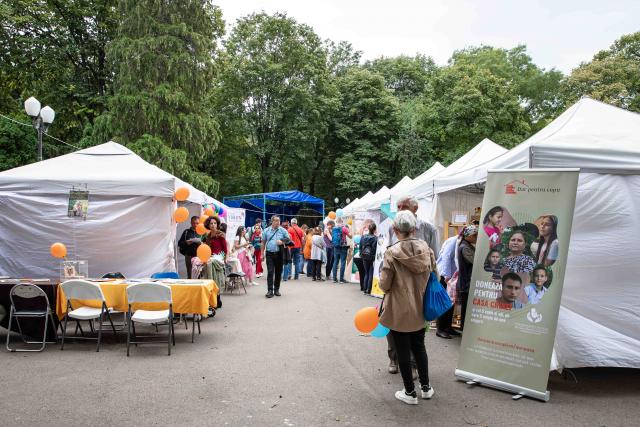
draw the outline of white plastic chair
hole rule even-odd
[[[102,338],[102,323],[105,313],[115,336],[116,332],[110,313],[113,309],[107,307],[106,300],[102,291],[98,284],[82,280],[69,280],[60,285],[65,295],[67,302],[67,311],[65,318],[63,329],[61,350],[63,350],[66,336],[67,322],[69,318],[76,320],[77,324],[76,332],[79,327],[83,337],[74,336],[73,339],[94,339],[96,338],[84,337],[84,333],[79,323],[80,320],[92,321],[98,319],[99,323],[97,341],[97,347],[96,351],[99,352]],[[71,300],[86,300],[99,301],[102,303],[100,308],[82,306],[75,308],[71,305]]]
[[[137,341],[137,338],[147,338],[151,336],[137,336],[135,329],[135,322],[150,324],[158,324],[164,322],[168,322],[168,334],[167,338],[168,348],[168,355],[171,355],[171,345],[175,345],[175,339],[173,322],[172,295],[170,287],[164,284],[149,282],[133,284],[127,287],[128,308],[127,348],[127,356],[130,356],[130,343],[138,344],[148,341]],[[168,303],[168,309],[164,310],[145,310],[139,309],[132,313],[132,303]],[[133,337],[136,341],[132,341],[130,336],[133,329]]]

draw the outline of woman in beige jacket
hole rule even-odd
[[[430,272],[435,271],[436,263],[434,254],[426,243],[413,237],[416,227],[416,217],[412,212],[404,210],[397,213],[393,226],[394,232],[398,238],[398,242],[387,249],[381,269],[380,280],[380,287],[385,293],[380,319],[380,323],[390,329],[390,333],[395,343],[400,371],[404,382],[404,390],[396,392],[395,397],[408,404],[418,404],[417,393],[414,386],[410,357],[412,352],[415,358],[421,386],[420,391],[422,399],[430,399],[435,391],[430,385],[428,375],[428,361],[424,341],[426,324],[423,312],[423,301]]]

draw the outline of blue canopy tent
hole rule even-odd
[[[252,226],[257,218],[261,218],[265,224],[272,215],[278,215],[283,219],[290,219],[297,216],[301,224],[306,223],[311,226],[315,225],[324,218],[324,200],[315,197],[299,191],[284,191],[267,193],[243,195],[224,197],[222,202],[229,207],[242,208],[246,210],[246,219],[245,226]]]

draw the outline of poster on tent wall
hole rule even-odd
[[[390,228],[393,223],[393,219],[388,218],[377,225],[378,244],[376,252],[376,256],[374,262],[374,271],[371,295],[377,297],[382,298],[384,295],[383,291],[379,288],[380,272],[385,252],[390,244]]]
[[[550,399],[547,384],[565,272],[578,178],[578,170],[557,170],[489,171],[482,209],[483,220],[478,234],[462,342],[455,376],[461,380],[470,381],[546,401]]]
[[[230,252],[233,247],[238,227],[245,225],[245,219],[246,213],[245,209],[239,208],[227,208],[226,223],[227,225],[226,238],[229,250]]]
[[[84,187],[78,188],[74,187],[69,193],[68,206],[68,217],[73,218],[79,219],[86,220],[88,211],[89,200],[89,192],[86,185],[82,186]]]

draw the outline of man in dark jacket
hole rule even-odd
[[[201,242],[201,236],[197,234],[196,227],[198,224],[198,217],[194,215],[191,219],[191,228],[184,230],[178,242],[180,252],[185,258],[185,262],[188,280],[192,278],[191,272],[192,268],[192,257],[196,256],[198,246]]]

